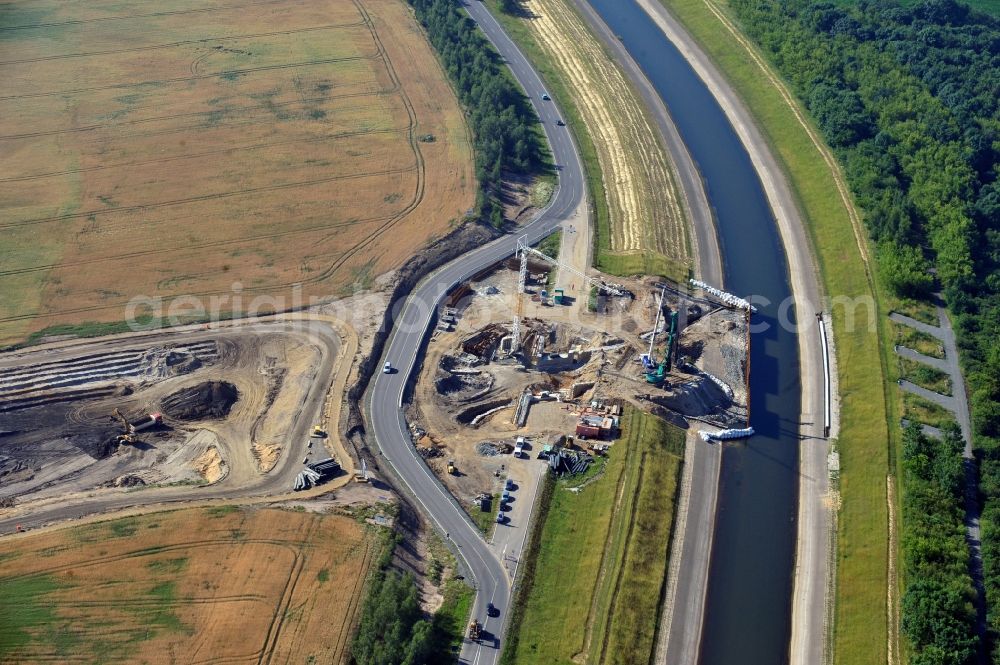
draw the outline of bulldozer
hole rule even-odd
[[[455,459],[449,459],[447,465],[447,473],[450,475],[455,475],[457,470],[455,464]]]

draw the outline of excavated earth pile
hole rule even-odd
[[[484,372],[475,374],[448,374],[435,380],[435,386],[438,393],[455,402],[462,402],[477,399],[490,391],[494,382],[492,375]]]
[[[230,410],[239,398],[239,392],[233,384],[222,381],[208,381],[175,392],[163,399],[161,403],[161,409],[165,415],[172,419],[183,421],[196,421],[208,419],[223,419],[229,414]]]

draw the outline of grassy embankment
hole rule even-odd
[[[592,57],[603,52],[601,44],[565,0],[545,0],[544,6],[526,5],[529,12],[557,13],[558,34],[538,28],[536,20],[499,12],[497,0],[485,0],[492,13],[537,69],[553,99],[557,103],[580,151],[595,225],[593,265],[596,269],[615,275],[656,274],[678,281],[686,280],[691,259],[685,217],[669,166],[670,162],[639,97],[621,73],[611,77],[591,69],[595,66],[617,68],[609,59]],[[637,248],[623,248],[629,241],[623,237],[641,238]],[[558,41],[570,29],[574,39]]]
[[[943,428],[946,424],[956,422],[954,416],[951,412],[935,403],[927,400],[917,395],[907,392],[902,392],[903,408],[903,417],[909,420],[939,428]]]
[[[500,493],[494,493],[491,504],[491,510],[483,511],[477,507],[469,507],[466,509],[473,521],[486,538],[489,539],[496,525],[495,518],[496,513],[495,508],[499,506]]]
[[[537,247],[539,251],[554,259],[558,260],[561,247],[562,231],[555,231],[540,242]],[[555,289],[558,270],[549,270],[545,289],[550,290]]]
[[[900,357],[899,362],[901,376],[920,386],[944,395],[952,395],[952,383],[948,374],[925,364]]]
[[[585,655],[587,663],[644,663],[651,658],[667,564],[675,500],[682,463],[684,432],[631,407],[622,418],[623,438],[614,445],[602,469],[584,479],[550,481],[543,491],[543,507],[532,541],[532,547],[524,559],[524,576],[502,661],[513,665],[577,661]]]
[[[858,307],[852,326],[842,308],[833,310],[834,339],[837,351],[841,426],[839,436],[841,506],[838,519],[837,570],[833,644],[836,663],[885,663],[887,650],[888,518],[886,479],[893,465],[891,436],[899,436],[885,424],[898,419],[899,397],[886,391],[886,380],[894,380],[884,362],[892,347],[885,318]],[[885,311],[866,270],[859,246],[867,247],[867,238],[838,189],[839,173],[813,125],[799,122],[805,113],[776,82],[770,68],[764,70],[745,40],[737,39],[714,10],[720,8],[703,0],[661,0],[699,41],[750,108],[788,174],[813,242],[827,295],[855,298],[875,297],[877,308]],[[883,343],[870,328],[878,328]]]

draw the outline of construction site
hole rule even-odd
[[[407,418],[418,451],[463,505],[473,508],[503,490],[500,484],[516,458],[542,458],[557,473],[578,473],[614,445],[623,408],[627,403],[654,413],[683,428],[727,430],[747,427],[747,380],[749,373],[748,307],[724,294],[690,286],[680,288],[652,278],[609,281],[583,275],[521,242],[516,256],[460,284],[441,305]],[[587,290],[592,294],[587,302],[566,295]],[[558,279],[575,280],[561,286]]]
[[[328,380],[337,349],[337,337],[318,326],[254,325],[208,330],[167,333],[8,354],[0,362],[0,480],[4,501],[22,503],[102,488],[138,488],[169,485],[210,485],[246,488],[281,472],[282,478],[297,471],[298,464],[328,461],[334,451],[326,451],[327,438],[297,434],[314,426],[300,422],[316,401],[316,384]],[[323,472],[335,471],[328,462]]]

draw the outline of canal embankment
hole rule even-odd
[[[659,4],[638,0],[642,9],[704,85],[740,146],[739,150],[697,134],[699,127],[684,127],[685,120],[711,125],[704,114],[692,115],[693,100],[706,102],[686,86],[650,31],[642,32],[639,15],[618,2],[613,13],[598,0],[593,3],[626,48],[638,50],[638,59],[656,86],[657,73],[671,72],[657,88],[675,118],[706,179],[712,204],[716,206],[724,248],[730,242],[738,252],[754,254],[754,243],[740,244],[748,229],[767,230],[781,238],[781,248],[759,243],[757,271],[781,265],[785,284],[758,280],[742,270],[740,257],[724,250],[729,289],[786,302],[780,312],[764,308],[762,321],[780,329],[760,336],[764,344],[763,365],[753,358],[752,392],[764,409],[752,408],[754,426],[764,435],[727,452],[723,467],[710,587],[705,606],[701,656],[703,662],[723,662],[736,656],[744,663],[749,655],[763,663],[786,661],[788,641],[802,642],[804,631],[820,632],[820,639],[808,638],[806,642],[824,644],[832,511],[828,503],[827,445],[823,437],[823,368],[818,325],[812,315],[821,310],[819,284],[807,234],[783,172],[749,113],[708,58]],[[755,565],[773,584],[763,592],[774,611],[764,613],[759,605],[750,611],[768,615],[749,630],[738,630],[738,609],[743,603],[748,610],[763,588],[747,579]],[[738,556],[734,552],[747,553],[738,543],[751,541],[755,530],[781,527],[782,512],[789,523],[770,548],[751,544],[751,556]],[[739,188],[726,187],[723,179],[741,167],[750,190],[743,189],[752,219],[738,219]],[[796,392],[797,414],[782,414],[769,403],[769,396]],[[779,500],[754,502],[767,478],[784,480]],[[782,561],[795,566],[795,615],[807,618],[791,629],[791,575],[782,575]],[[684,650],[668,641],[666,662],[691,662],[690,637]],[[795,321],[787,316],[789,296],[802,323],[793,337],[779,328]],[[660,633],[692,635],[695,625],[679,631],[676,621],[690,614],[673,612],[674,624]],[[774,354],[778,340],[795,351]],[[803,379],[800,391],[788,385],[800,375]],[[805,604],[818,597],[820,606],[807,609]],[[759,214],[762,200],[769,214]],[[723,164],[727,155],[735,157],[730,164]]]

